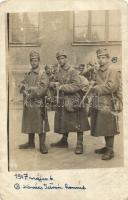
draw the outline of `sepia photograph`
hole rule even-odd
[[[104,168],[124,167],[123,123],[122,78],[122,48],[121,25],[121,10],[70,10],[68,11],[19,12],[8,12],[6,15],[6,40],[7,50],[6,64],[8,92],[8,135],[7,139],[8,145],[8,171],[21,171],[52,170]]]

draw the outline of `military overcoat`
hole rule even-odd
[[[68,110],[65,105],[65,102],[68,98],[69,102],[73,97],[73,100],[78,97],[81,97],[79,96],[80,86],[80,79],[77,71],[72,67],[67,64],[66,68],[64,69],[60,67],[59,71],[57,72],[55,76],[55,80],[59,82],[61,87],[61,91],[59,93],[60,101],[60,106],[57,105],[56,107],[54,124],[54,128],[56,133],[58,133],[62,134],[68,132],[81,132],[89,130],[89,124],[87,115],[86,108],[82,108],[74,110]],[[63,104],[62,102],[63,100]]]
[[[45,96],[47,92],[48,85],[48,81],[47,77],[43,71],[38,68],[39,69],[29,71],[25,76],[24,80],[23,80],[20,88],[20,92],[23,93],[23,108],[22,127],[22,132],[25,133],[41,133],[44,131],[49,131],[49,126],[47,114],[47,110],[45,107]],[[45,118],[45,122],[44,124],[44,120]]]
[[[120,85],[120,73],[116,67],[112,65],[109,64],[104,67],[98,69],[96,73],[96,85],[94,88],[93,99],[91,105],[91,135],[94,136],[110,136],[114,135],[119,134],[118,125],[118,117],[116,112],[115,111],[113,98],[118,92]]]

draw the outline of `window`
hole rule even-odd
[[[32,45],[38,46],[39,44],[39,14],[37,13],[13,13],[9,14],[9,45],[27,45],[34,46]]]
[[[88,44],[92,45],[97,44],[95,45],[113,44],[119,44],[121,40],[121,16],[119,11],[117,10],[112,10],[110,11],[78,11],[74,12],[74,16],[73,37],[73,42],[77,44]]]

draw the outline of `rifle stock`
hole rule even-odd
[[[119,121],[118,110],[116,106],[114,95],[112,93],[112,98],[114,110],[114,114],[116,121],[116,126],[117,132],[120,132],[119,127]]]
[[[88,96],[91,91],[93,87],[96,83],[94,81],[89,87],[87,92],[86,93],[83,97],[80,103],[80,107],[81,107]]]

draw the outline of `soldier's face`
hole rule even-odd
[[[51,67],[49,65],[45,70],[47,74],[51,74]]]
[[[109,58],[108,57],[103,55],[104,56],[98,56],[97,59],[98,57],[98,62],[100,66],[103,66],[109,62]]]
[[[67,62],[67,57],[63,56],[61,56],[57,58],[58,62],[60,66],[64,66]]]
[[[32,69],[36,69],[39,65],[39,59],[37,58],[32,58],[34,59],[30,59],[30,63],[32,67]]]
[[[79,66],[79,71],[82,72],[84,71],[84,66]]]

